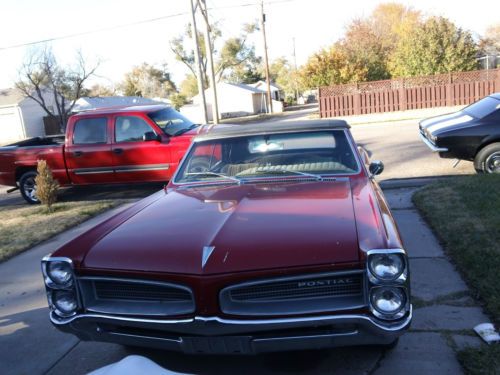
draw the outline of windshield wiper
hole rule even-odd
[[[220,177],[229,180],[233,181],[239,184],[242,182],[240,178],[235,177],[220,173],[209,171],[203,171],[205,172],[200,172],[186,173],[185,175],[186,177],[191,176],[207,176]]]
[[[259,173],[273,174],[274,173],[290,173],[305,176],[307,176],[319,181],[323,181],[324,177],[318,174],[309,173],[295,170],[283,168],[275,169],[266,169],[265,167],[262,169],[257,169],[256,172]]]

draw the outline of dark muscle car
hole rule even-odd
[[[356,146],[345,121],[312,121],[237,126],[219,125],[212,129],[204,128],[194,140],[176,173],[165,189],[133,205],[73,240],[41,260],[52,324],[61,330],[72,333],[84,340],[108,341],[127,345],[153,347],[189,353],[242,354],[355,345],[393,345],[409,326],[412,316],[410,297],[408,259],[395,223],[380,189],[373,177],[384,169],[381,162],[369,163],[366,152]]]
[[[439,153],[440,157],[472,161],[477,173],[500,173],[500,92],[486,97],[457,112],[422,120],[419,125],[420,134],[425,144],[433,151]]]

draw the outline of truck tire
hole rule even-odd
[[[35,179],[37,175],[36,171],[32,170],[24,173],[19,180],[19,186],[22,197],[30,204],[38,204],[40,203],[36,195],[36,184]]]
[[[476,155],[474,161],[474,167],[477,173],[500,173],[500,142],[496,142],[488,145],[481,149]]]

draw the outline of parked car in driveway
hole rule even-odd
[[[170,179],[196,133],[196,125],[169,106],[163,105],[147,105],[93,110],[79,113],[70,117],[67,125],[65,137],[35,138],[22,141],[0,148],[0,184],[19,188],[24,199],[29,203],[37,203],[35,178],[38,159],[45,159],[52,170],[55,178],[61,186],[143,182],[165,182]]]
[[[439,153],[439,157],[473,161],[475,170],[480,173],[500,173],[500,92],[486,97],[455,113],[434,117],[421,121],[419,125],[420,134],[425,144],[433,151]]]
[[[108,341],[127,345],[152,347],[189,353],[242,354],[355,345],[393,345],[409,326],[412,317],[408,259],[394,220],[374,175],[383,170],[382,162],[369,162],[366,153],[356,147],[348,126],[344,121],[320,120],[238,126],[221,125],[196,137],[174,176],[165,189],[142,200],[61,247],[42,261],[51,321],[60,330],[74,334],[83,340]]]

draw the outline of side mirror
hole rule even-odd
[[[382,173],[384,169],[384,165],[382,161],[374,161],[370,163],[369,167],[369,171],[372,177],[373,176],[378,175]]]
[[[145,132],[143,136],[143,141],[159,141],[160,139],[159,135],[152,131],[147,131],[149,132]]]

